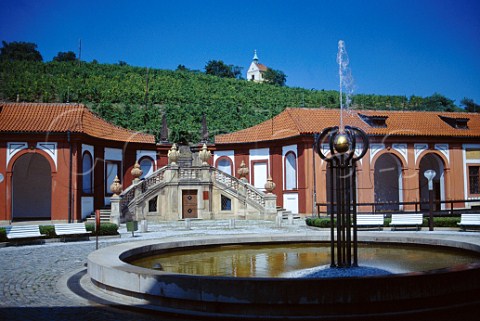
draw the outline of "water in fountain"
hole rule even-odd
[[[343,117],[344,111],[348,112],[351,101],[352,96],[354,87],[353,83],[353,79],[349,65],[349,59],[344,40],[339,40],[338,44],[337,61],[339,67],[338,74],[339,72],[340,110],[340,132],[343,132],[344,128]],[[343,99],[343,93],[345,93],[345,102]]]

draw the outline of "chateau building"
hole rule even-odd
[[[44,220],[67,222],[82,221],[96,209],[109,207],[112,195],[110,187],[117,175],[125,189],[132,185],[132,170],[138,162],[143,172],[137,190],[142,193],[147,207],[140,210],[145,212],[144,218],[173,219],[185,217],[185,204],[200,218],[234,217],[240,207],[247,217],[258,210],[243,202],[240,197],[258,199],[268,205],[269,213],[275,215],[275,205],[296,213],[309,215],[316,212],[316,203],[326,203],[329,199],[329,188],[326,165],[314,150],[314,134],[339,124],[340,113],[339,109],[307,108],[288,108],[273,118],[250,128],[215,137],[215,144],[207,147],[214,157],[200,165],[182,165],[182,146],[177,167],[163,167],[169,163],[168,151],[172,152],[170,143],[156,144],[153,135],[131,131],[112,125],[78,104],[0,103],[0,224],[7,224],[13,221]],[[355,110],[343,114],[344,124],[360,128],[369,136],[370,144],[367,153],[357,164],[357,198],[359,203],[378,203],[375,210],[412,211],[416,206],[405,202],[425,202],[419,210],[425,210],[429,194],[424,171],[431,169],[437,173],[433,181],[435,201],[463,200],[453,204],[454,208],[480,207],[480,113],[465,113]],[[447,209],[451,204],[442,202],[436,205],[438,209]],[[244,186],[237,182],[239,178],[249,185],[237,191],[235,186]],[[373,211],[371,206],[362,206],[359,211]],[[325,141],[321,147],[326,154],[329,147]],[[270,186],[266,194],[260,195],[266,186]],[[268,194],[274,182],[273,194]],[[175,212],[167,207],[171,202]],[[161,188],[167,188],[169,192],[162,192]],[[143,190],[152,187],[158,190]]]
[[[460,208],[480,205],[479,173],[480,169],[480,114],[470,113],[379,111],[358,110],[345,112],[343,116],[345,124],[361,128],[370,138],[370,148],[360,161],[357,170],[357,197],[359,203],[385,203],[375,210],[414,210],[414,204],[398,204],[402,202],[428,202],[428,187],[424,172],[430,168],[437,173],[433,181],[435,200],[479,200],[475,202],[454,203],[454,207]],[[217,168],[234,175],[241,162],[249,165],[248,181],[261,190],[270,175],[276,185],[277,205],[295,213],[310,214],[315,211],[315,203],[326,203],[329,197],[326,164],[314,150],[314,134],[319,133],[325,128],[339,125],[339,109],[288,108],[273,118],[255,126],[229,134],[215,136],[215,148],[214,163]],[[326,154],[329,146],[325,143],[321,145]],[[364,207],[359,210],[372,211],[372,207]],[[443,203],[438,206],[444,209],[450,205]]]
[[[124,129],[113,125],[98,117],[82,104],[0,103],[0,223],[27,220],[80,221],[97,209],[104,208],[110,204],[110,186],[117,175],[127,187],[132,180],[130,172],[137,160],[141,164],[145,177],[159,166],[154,136]]]
[[[253,60],[247,72],[247,80],[257,82],[264,82],[263,73],[269,68],[264,65],[260,63],[259,62],[259,58],[258,58],[256,50],[255,49]]]

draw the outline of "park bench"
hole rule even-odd
[[[47,235],[45,235],[40,233],[40,230],[39,225],[17,225],[13,226],[9,226],[5,227],[7,239],[11,240],[32,239],[38,238],[42,238]]]
[[[56,235],[61,237],[65,241],[67,237],[71,236],[72,237],[88,236],[91,232],[92,231],[87,231],[84,223],[68,223],[64,224],[54,224],[55,232]]]
[[[393,232],[397,227],[414,227],[418,230],[420,230],[423,224],[423,214],[419,213],[420,214],[392,214],[390,225]]]
[[[381,230],[383,229],[384,221],[384,219],[383,214],[357,214],[357,227],[359,228],[363,228],[376,227]]]
[[[464,232],[468,229],[479,229],[480,227],[480,214],[461,214],[461,219],[459,223],[457,223]]]

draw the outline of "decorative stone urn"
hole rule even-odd
[[[169,151],[167,155],[169,160],[170,165],[175,165],[176,167],[180,154],[178,150],[177,145],[174,143]]]
[[[240,163],[240,167],[237,171],[238,176],[239,175],[240,180],[244,181],[248,181],[247,180],[246,176],[249,174],[249,170],[244,161],[242,159],[241,165]]]
[[[113,194],[113,196],[119,196],[121,193],[123,189],[119,179],[117,175],[110,187],[110,189]]]
[[[270,194],[271,194],[274,189],[275,189],[276,185],[273,181],[271,176],[269,174],[267,181],[264,186],[267,193]]]
[[[210,151],[207,148],[206,144],[204,143],[202,148],[200,152],[199,153],[199,157],[202,162],[202,166],[206,166],[208,165],[208,161],[211,157],[212,155]]]
[[[143,172],[138,162],[138,160],[134,165],[132,171],[131,169],[131,174],[134,182],[138,181],[139,177],[141,177],[143,173]]]

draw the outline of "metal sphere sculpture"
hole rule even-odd
[[[369,141],[367,135],[361,129],[354,127],[346,126],[342,133],[338,127],[331,127],[324,129],[322,133],[315,135],[315,148],[321,159],[327,162],[327,170],[329,174],[330,196],[331,247],[331,267],[347,267],[358,266],[358,249],[356,215],[356,162],[362,158],[366,153],[369,147]],[[327,140],[330,153],[324,153],[322,146]],[[362,140],[362,147],[357,149],[357,138]],[[336,254],[335,251],[335,242],[336,244]],[[356,152],[360,151],[357,156]],[[337,259],[335,262],[335,255]]]

